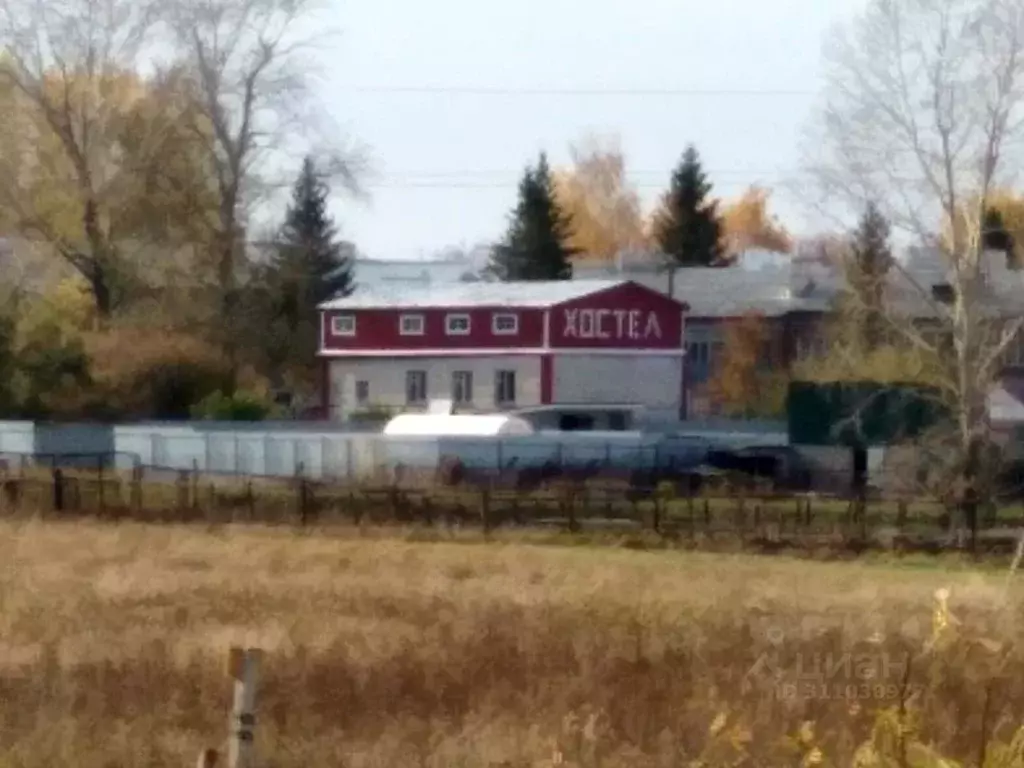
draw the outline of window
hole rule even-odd
[[[336,315],[331,318],[331,334],[337,336],[354,336],[356,331],[356,320],[355,315],[347,314],[345,315]]]
[[[357,380],[355,386],[356,401],[360,405],[365,405],[369,399],[369,382],[365,380]]]
[[[469,315],[463,314],[450,314],[446,316],[446,333],[449,335],[468,335],[470,332],[470,319]]]
[[[932,285],[932,295],[935,300],[945,304],[951,304],[955,298],[955,290],[953,286],[943,283],[945,284]]]
[[[694,365],[704,366],[708,364],[709,360],[709,346],[707,341],[698,341],[696,342],[689,342],[686,346],[686,354],[689,362]]]
[[[408,404],[421,404],[426,402],[427,398],[427,383],[426,372],[421,370],[413,370],[407,371],[406,378],[406,400]]]
[[[400,335],[424,335],[424,319],[423,315],[400,315]]]
[[[455,404],[468,404],[473,402],[473,381],[472,372],[468,371],[454,371],[452,375],[452,399]]]
[[[514,370],[497,370],[495,376],[495,404],[500,405],[510,405],[516,403],[516,374]]]
[[[518,333],[518,315],[511,313],[495,313],[492,317],[492,333],[495,335],[514,335]]]
[[[563,414],[559,420],[559,431],[592,431],[594,426],[594,418],[588,415],[574,414]]]

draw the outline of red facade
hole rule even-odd
[[[397,350],[478,349],[535,348],[543,345],[544,309],[492,308],[474,308],[464,309],[453,307],[442,309],[375,309],[325,312],[325,350]],[[518,319],[518,331],[514,334],[494,334],[492,323],[494,314],[515,314]],[[333,335],[331,318],[338,315],[349,315],[355,317],[355,335]],[[409,335],[400,333],[402,315],[422,315],[424,324],[422,335]],[[445,319],[450,315],[466,315],[469,319],[469,332],[465,334],[448,334]]]
[[[683,348],[683,327],[682,308],[679,303],[643,286],[628,282],[545,308],[529,307],[474,307],[351,309],[328,310],[323,313],[323,348],[328,354],[406,352],[448,350],[529,350],[552,349],[679,350]],[[518,328],[515,333],[498,333],[494,326],[494,315],[516,316]],[[422,333],[402,333],[403,316],[422,317]],[[468,332],[450,332],[447,319],[453,315],[468,318]],[[334,318],[344,318],[348,326],[349,333],[335,334]]]
[[[549,343],[552,348],[595,348],[670,350],[683,348],[683,317],[678,303],[658,293],[632,283],[628,283],[565,303],[550,309],[550,330]]]

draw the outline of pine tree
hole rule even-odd
[[[654,223],[655,238],[663,253],[668,256],[674,266],[687,267],[718,266],[722,264],[722,226],[717,209],[717,201],[708,198],[712,188],[702,167],[698,152],[691,144],[685,151],[681,161],[673,173],[670,186],[661,210],[656,216]]]
[[[494,248],[488,272],[501,280],[566,280],[572,277],[571,259],[578,251],[570,246],[571,218],[560,209],[555,196],[554,186],[546,156],[542,153],[536,168],[527,168],[519,186],[519,203],[510,218],[509,227],[503,241]]]
[[[330,189],[318,172],[313,159],[306,157],[293,190],[292,199],[276,242],[274,252],[265,274],[264,287],[268,295],[271,326],[267,335],[269,364],[272,370],[284,368],[291,372],[292,385],[310,384],[315,380],[316,354],[319,344],[319,317],[316,306],[332,297],[348,295],[353,289],[351,246],[337,239],[337,230],[327,210]]]
[[[891,228],[889,222],[874,203],[869,203],[861,218],[853,236],[850,255],[849,276],[850,288],[854,293],[860,319],[860,341],[867,352],[876,348],[881,344],[884,329],[884,293],[887,275],[893,263],[893,258],[889,240]]]

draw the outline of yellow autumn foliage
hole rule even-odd
[[[706,389],[709,396],[723,415],[747,417],[768,417],[777,415],[784,410],[788,377],[780,368],[773,342],[770,321],[756,313],[748,313],[740,318],[729,322],[725,330],[722,356],[716,363]]]
[[[610,261],[620,252],[643,248],[647,241],[639,198],[626,177],[625,158],[617,140],[589,138],[571,148],[573,167],[555,172],[554,179],[557,199],[562,209],[571,216],[571,230],[570,245],[578,250],[582,259]]]
[[[130,72],[108,72],[95,77],[51,72],[32,97],[5,85],[0,97],[9,125],[0,130],[0,218],[8,234],[47,244],[54,259],[62,257],[83,274],[89,274],[93,263],[101,264],[112,289],[118,290],[117,282],[154,258],[151,243],[165,249],[199,241],[216,208],[215,181],[205,162],[190,113],[196,111],[182,85],[172,76],[149,82]]]
[[[1018,266],[1024,265],[1024,195],[1008,190],[999,190],[989,197],[989,206],[1001,214],[1003,225],[1013,240],[1013,257]]]
[[[793,247],[792,238],[776,217],[769,213],[771,191],[757,185],[752,185],[739,198],[725,205],[721,211],[725,247],[729,256],[733,257],[749,249],[760,249],[782,253],[790,253]]]

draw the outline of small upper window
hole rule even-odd
[[[345,315],[336,315],[331,318],[331,329],[332,335],[339,336],[354,336],[356,331],[356,319],[354,315],[347,314]]]
[[[469,315],[465,314],[448,314],[446,317],[446,333],[449,335],[469,335],[471,324]]]
[[[518,315],[511,313],[495,313],[492,317],[492,333],[496,335],[514,335],[518,333]]]
[[[401,315],[400,320],[400,331],[401,335],[424,335],[424,319],[423,315],[413,314],[411,315]]]

